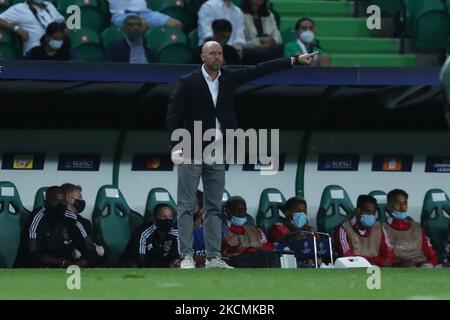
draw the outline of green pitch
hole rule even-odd
[[[328,270],[300,269],[267,269],[209,270],[204,269],[190,270],[162,269],[82,269],[80,278],[81,290],[70,290],[65,286],[69,276],[64,270],[48,270],[2,269],[0,273],[0,299],[163,299],[167,300],[178,299],[237,299],[241,300],[252,299],[274,300],[279,299],[297,300],[302,299],[450,299],[450,269],[381,269],[381,289],[368,290],[367,286],[368,278],[373,274],[368,274],[365,269]]]

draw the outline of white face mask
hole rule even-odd
[[[301,41],[308,44],[313,42],[315,38],[315,36],[314,32],[308,30],[300,33],[299,38]]]

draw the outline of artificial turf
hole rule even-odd
[[[231,299],[247,300],[258,299],[266,300],[283,299],[291,300],[312,299],[450,299],[450,268],[444,269],[381,269],[381,289],[367,289],[367,281],[370,276],[365,269],[318,269],[258,269],[210,270],[202,269],[190,270],[168,269],[81,269],[81,289],[70,290],[65,286],[69,275],[64,270],[50,269],[0,269],[0,299],[152,299],[176,300],[181,299],[208,300]]]

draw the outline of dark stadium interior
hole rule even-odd
[[[70,84],[70,90],[59,89],[47,84],[41,89],[37,86],[32,90],[25,91],[29,84],[19,86],[15,83],[16,90],[2,90],[3,129],[58,129],[62,128],[85,129],[119,129],[125,126],[137,130],[165,130],[165,115],[169,96],[173,87],[169,85],[159,85],[163,88],[156,88],[145,94],[144,98],[138,99],[135,94],[141,85],[107,87],[94,94],[87,84],[77,85]],[[427,88],[418,90],[418,95],[426,97],[421,99],[414,97],[409,103],[395,107],[386,106],[384,97],[391,97],[396,91],[407,91],[407,87],[365,87],[357,89],[341,88],[332,99],[317,121],[316,130],[399,131],[417,130],[422,131],[443,131],[447,129],[443,114],[444,102],[443,97],[438,88]],[[304,130],[308,125],[322,98],[325,87],[292,87],[284,86],[268,87],[246,86],[237,93],[235,108],[240,126],[244,128],[272,128]],[[129,127],[128,122],[136,102],[140,104]],[[433,91],[429,97],[423,91]],[[80,94],[79,87],[84,87]]]

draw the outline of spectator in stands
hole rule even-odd
[[[166,204],[158,204],[154,210],[155,224],[145,224],[137,228],[133,233],[122,258],[123,264],[132,267],[165,268],[179,268],[181,262],[178,251],[178,232],[174,227],[173,219],[174,215],[173,210]]]
[[[318,41],[315,36],[315,23],[312,19],[308,18],[301,18],[296,22],[295,29],[298,39],[295,41],[290,42],[286,44],[284,50],[284,55],[287,57],[299,53],[311,53],[317,51],[320,53],[314,56],[312,66],[316,66],[327,67],[331,66],[331,58],[319,45]]]
[[[119,62],[137,64],[146,64],[152,62],[152,58],[150,50],[147,48],[145,40],[143,36],[144,34],[144,25],[141,17],[134,15],[130,15],[125,18],[123,25],[123,30],[126,35],[124,39],[118,40],[110,44],[107,49],[106,52],[105,60],[109,62]]]
[[[81,267],[87,267],[90,263],[83,257],[80,258],[80,252],[77,251],[74,245],[71,229],[67,224],[67,219],[65,215],[68,206],[64,202],[64,191],[58,186],[52,186],[47,189],[44,207],[32,214],[29,218],[22,233],[21,241],[19,246],[18,255],[15,262],[15,267],[67,268],[70,265],[77,265]]]
[[[147,4],[146,0],[108,0],[109,4],[110,11],[112,18],[112,24],[117,27],[122,27],[125,20],[129,15],[138,15],[145,21],[146,25],[145,29],[163,26],[181,28],[183,27],[182,23],[178,20],[169,16],[153,10],[147,8]]]
[[[201,7],[198,13],[198,23],[197,27],[199,40],[198,45],[202,46],[207,38],[213,36],[212,24],[214,20],[225,19],[231,23],[232,27],[232,32],[227,44],[234,47],[239,55],[239,59],[242,60],[243,56],[243,49],[245,44],[244,25],[244,21],[243,14],[239,7],[233,4],[231,0],[207,0]]]
[[[273,14],[267,7],[267,0],[243,0],[241,7],[244,14],[244,32],[246,40],[244,47],[244,56],[247,63],[257,63],[281,57],[283,56],[283,46],[281,36],[279,31]]]
[[[104,258],[104,250],[103,246],[99,245],[99,241],[94,234],[91,222],[80,214],[85,210],[86,203],[82,196],[82,190],[81,186],[68,183],[66,183],[60,186],[64,194],[64,200],[67,206],[67,210],[65,214],[69,227],[74,228],[73,235],[74,244],[83,256],[88,258],[91,263],[100,262],[102,256]]]
[[[23,39],[23,56],[31,49],[40,45],[40,39],[45,34],[47,26],[52,22],[63,22],[64,18],[57,10],[51,2],[40,0],[27,0],[27,1],[13,5],[0,14],[0,28],[7,31],[16,33]]]
[[[228,229],[224,234],[222,240],[222,254],[226,257],[231,257],[250,253],[261,250],[273,250],[274,248],[272,243],[268,241],[264,232],[255,226],[250,224],[246,224],[247,220],[246,216],[247,214],[247,209],[245,200],[239,196],[234,196],[229,198],[225,206],[225,210],[230,214],[231,218]]]
[[[217,19],[219,20],[214,20],[212,24],[213,36],[206,39],[206,41],[215,41],[222,45],[224,59],[225,63],[232,65],[235,64],[240,64],[241,60],[236,49],[228,44],[232,31],[232,25],[228,20],[224,19]],[[200,60],[201,48],[199,46],[199,52],[197,56]]]
[[[360,195],[357,200],[357,208],[351,218],[345,220],[341,225],[337,227],[335,234],[335,242],[341,256],[361,256],[365,258],[372,264],[382,267],[390,267],[394,262],[394,255],[392,246],[382,225],[376,221],[377,202],[374,197],[367,195]]]
[[[414,222],[408,215],[408,195],[404,190],[394,189],[387,194],[387,212],[390,214],[384,227],[388,238],[392,241],[394,253],[396,260],[395,266],[402,267],[418,267],[431,268],[437,265],[438,259],[436,254],[425,232],[418,223]]]
[[[290,197],[287,201],[284,207],[285,218],[281,218],[281,222],[274,224],[271,229],[269,234],[270,236],[270,240],[274,242],[282,241],[285,236],[291,233],[301,231],[312,231],[312,228],[308,225],[307,214],[307,202],[303,199],[299,197]]]
[[[70,46],[69,39],[67,35],[67,28],[64,22],[53,22],[48,25],[46,30],[45,35],[42,36],[40,41],[41,45],[33,48],[25,55],[25,59],[36,60],[43,60],[66,61],[71,59],[70,50]]]

